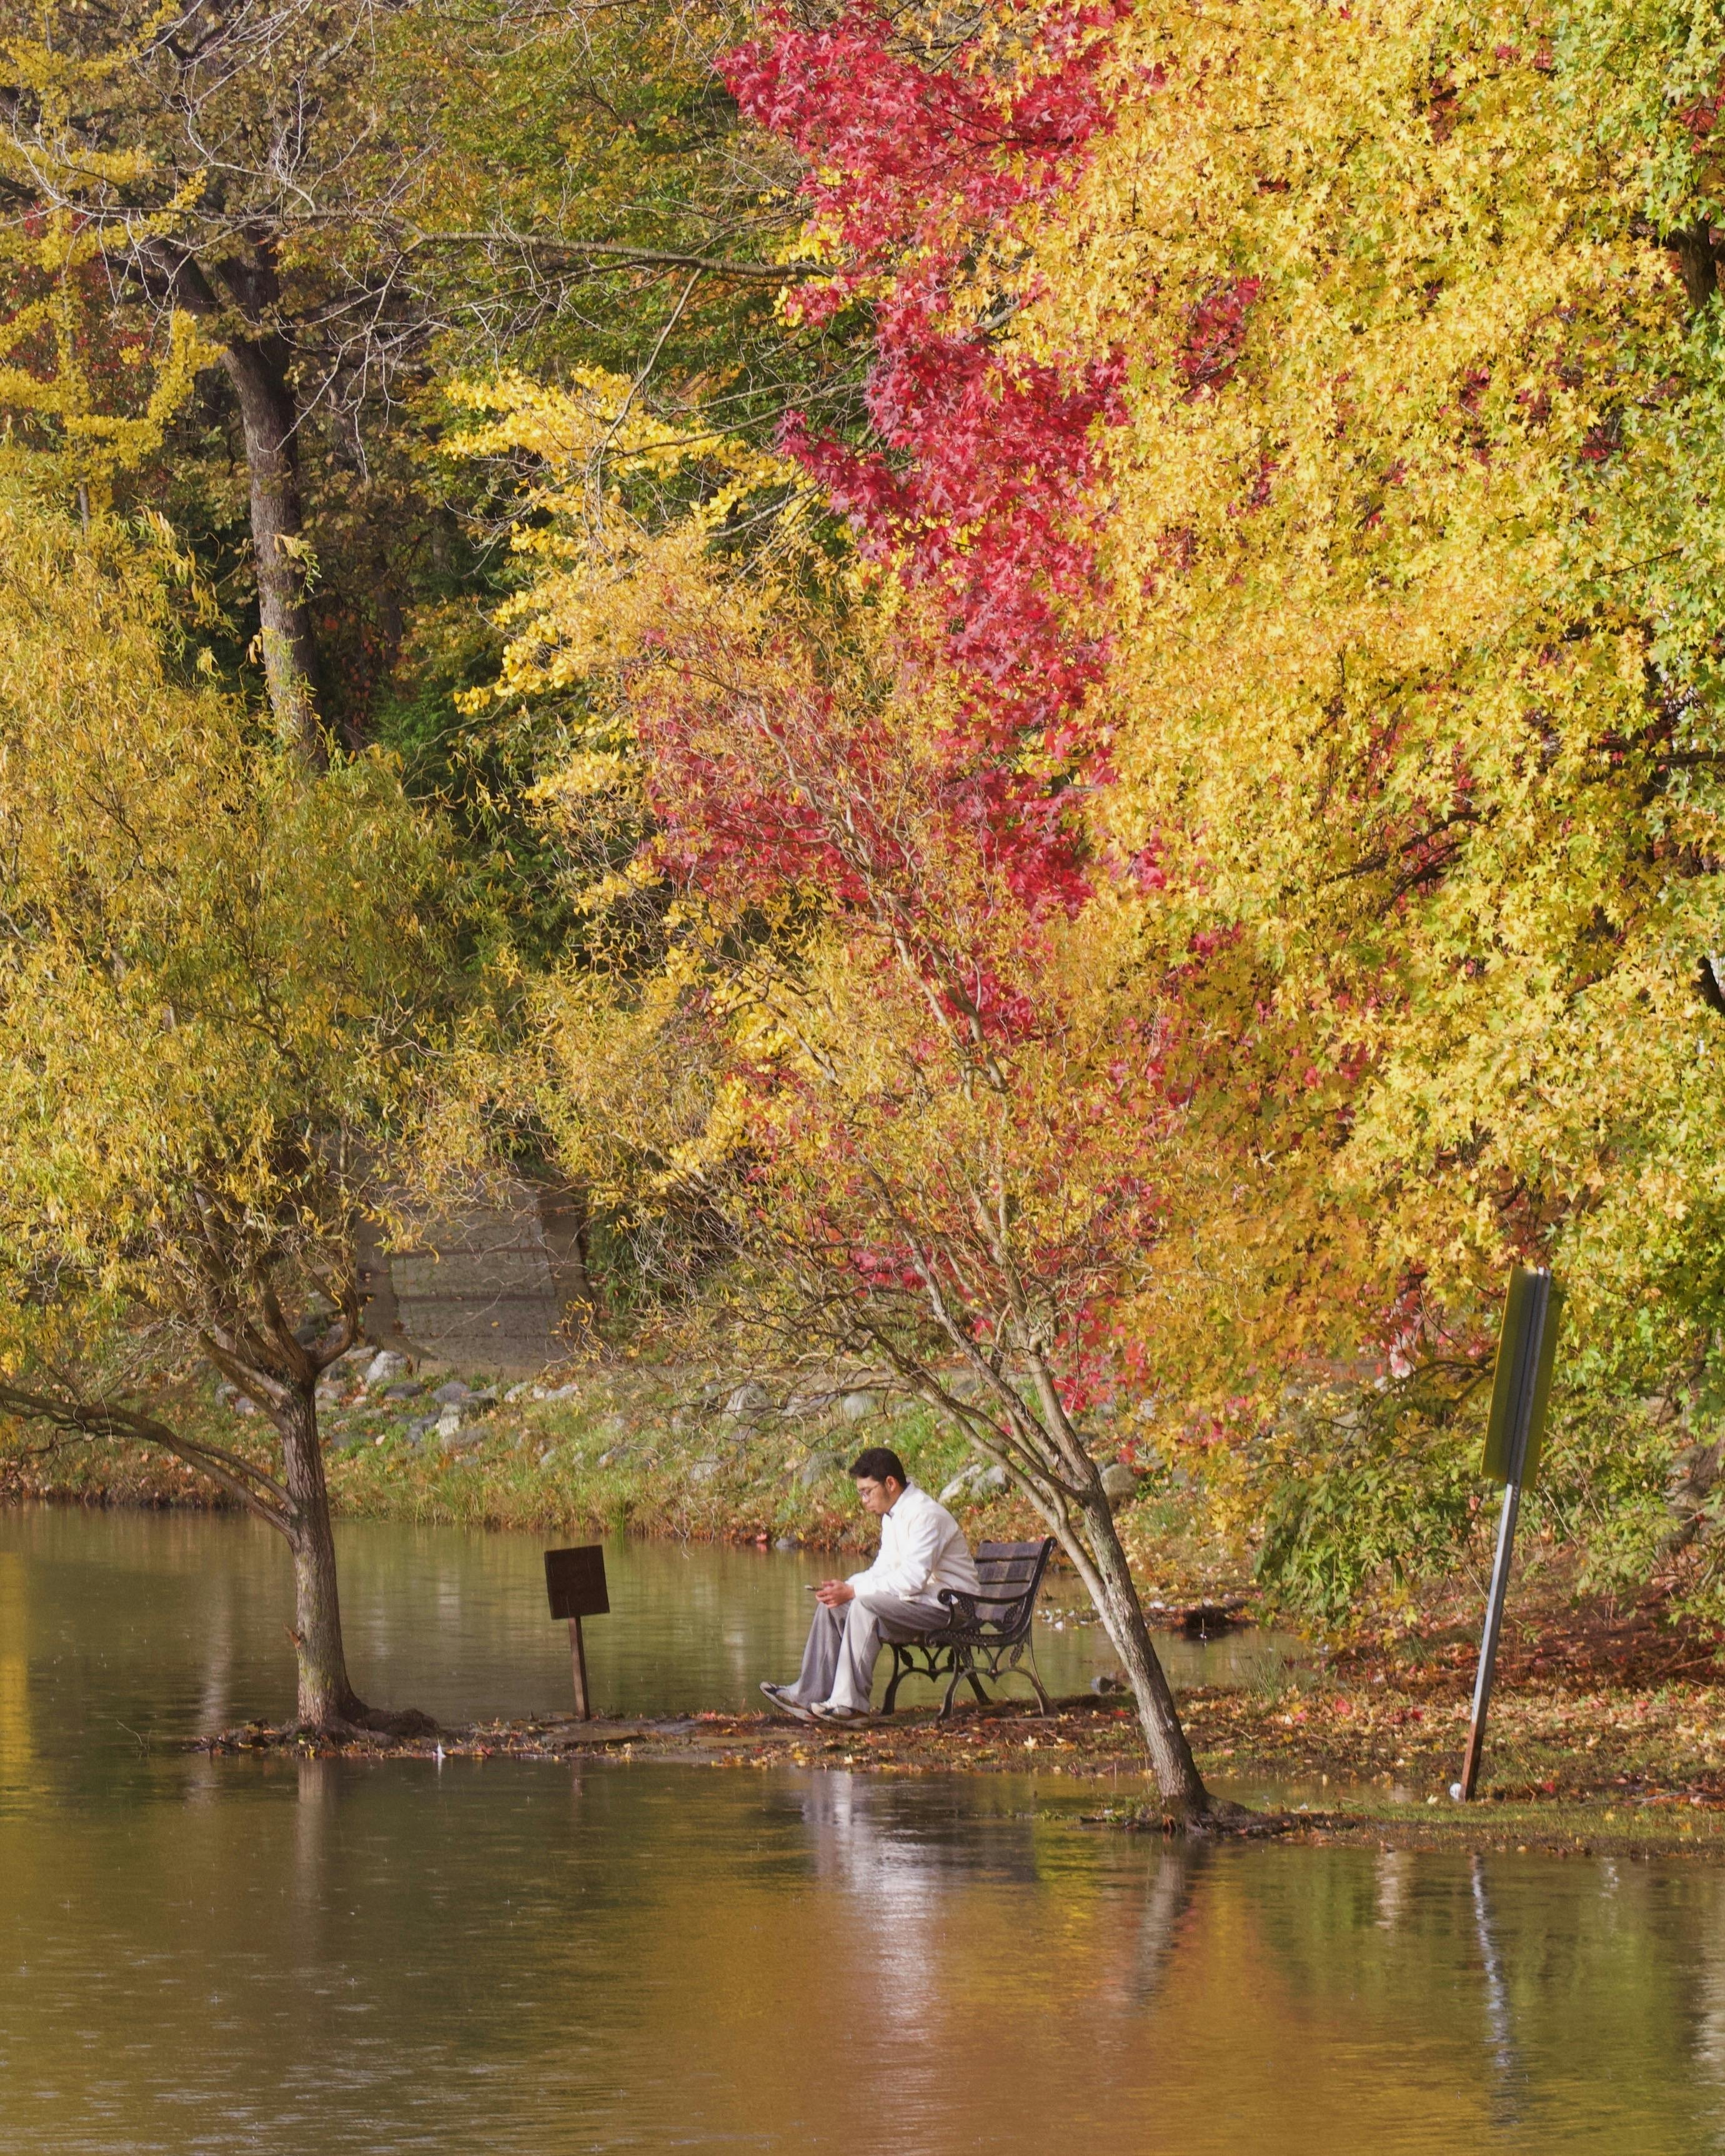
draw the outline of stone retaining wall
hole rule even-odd
[[[414,1241],[386,1248],[374,1240],[362,1251],[360,1282],[366,1298],[365,1332],[377,1345],[467,1369],[512,1376],[535,1373],[564,1358],[585,1330],[592,1296],[583,1250],[583,1215],[578,1198],[564,1189],[523,1179],[424,1224]]]

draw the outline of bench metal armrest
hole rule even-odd
[[[939,1589],[938,1597],[949,1613],[941,1636],[949,1636],[979,1645],[1007,1639],[1023,1632],[1028,1622],[1032,1597],[1029,1588],[1017,1588],[1006,1594],[993,1594],[985,1587],[979,1591]]]
[[[946,1607],[948,1613],[945,1630],[955,1629],[961,1624],[967,1628],[974,1628],[978,1621],[976,1607],[976,1597],[966,1591],[948,1589],[937,1590],[937,1599]]]

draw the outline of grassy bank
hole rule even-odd
[[[1043,1532],[1033,1511],[997,1485],[1002,1479],[922,1407],[829,1381],[725,1370],[617,1365],[505,1387],[476,1374],[427,1366],[364,1380],[367,1357],[337,1373],[321,1405],[333,1503],[341,1515],[568,1534],[610,1532],[855,1549],[875,1540],[861,1533],[847,1465],[864,1445],[890,1444],[923,1486],[943,1492],[973,1540]],[[220,1501],[210,1485],[171,1459],[130,1445],[67,1439],[50,1447],[28,1432],[0,1441],[0,1496],[90,1504],[206,1505]],[[1238,1559],[1192,1537],[1176,1491],[1145,1481],[1122,1511],[1137,1552],[1153,1553],[1144,1577],[1150,1592],[1172,1602],[1194,1601],[1237,1589],[1243,1576]],[[261,1459],[260,1421],[191,1383],[157,1404],[160,1413]],[[439,1399],[456,1388],[468,1391],[467,1400]]]

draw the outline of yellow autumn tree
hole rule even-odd
[[[356,1340],[362,1317],[354,1240],[362,1214],[387,1215],[388,1190],[438,1151],[430,1131],[458,1014],[450,952],[457,893],[437,830],[409,805],[381,759],[341,762],[316,776],[201,678],[165,593],[185,568],[165,531],[132,532],[95,517],[89,532],[8,490],[0,494],[0,1018],[9,1050],[0,1075],[0,1416],[78,1436],[123,1435],[175,1453],[285,1537],[294,1561],[300,1719],[327,1728],[367,1718],[347,1675],[315,1391],[317,1376]],[[253,1399],[273,1427],[277,1455],[267,1466],[172,1416],[162,1389],[202,1358]]]
[[[1718,730],[1711,677],[1672,634],[1671,547],[1691,592],[1717,584],[1724,530],[1679,434],[1715,409],[1710,326],[1693,326],[1680,261],[1643,218],[1637,163],[1598,122],[1598,80],[1553,58],[1541,11],[1394,1],[1349,8],[1137,8],[1117,53],[1117,126],[1036,250],[1046,292],[1024,331],[1052,356],[1111,349],[1126,362],[1126,415],[1107,441],[1114,661],[1106,690],[1120,780],[1096,806],[1122,855],[1155,855],[1166,885],[1140,906],[1147,947],[1225,949],[1219,999],[1251,996],[1285,1063],[1250,1125],[1257,1157],[1319,1158],[1332,1197],[1369,1219],[1380,1312],[1404,1296],[1404,1351],[1473,1317],[1510,1255],[1556,1256],[1572,1274],[1584,1334],[1666,1294],[1674,1274],[1712,1267],[1720,1221],[1717,1151],[1702,1138],[1717,1047],[1697,971],[1725,932],[1717,874]],[[1666,1351],[1705,1339],[1718,1290],[1691,1277]],[[1266,1187],[1266,1249],[1313,1226],[1298,1209],[1280,1218]]]

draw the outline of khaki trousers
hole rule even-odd
[[[858,1594],[837,1610],[817,1604],[798,1680],[786,1695],[803,1706],[825,1705],[860,1712],[869,1709],[874,1668],[882,1641],[905,1641],[946,1625],[950,1612],[933,1596],[909,1599],[882,1594]]]

